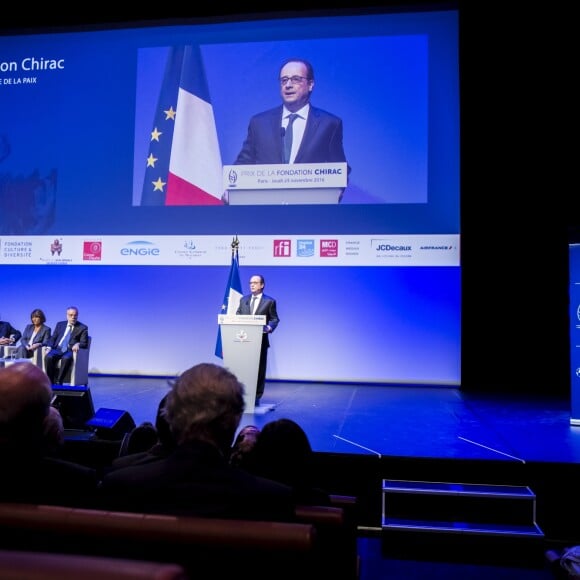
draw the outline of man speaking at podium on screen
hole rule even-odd
[[[315,84],[313,67],[307,60],[296,58],[285,60],[281,66],[278,79],[282,101],[282,105],[255,115],[250,119],[247,136],[234,164],[328,163],[337,162],[347,162],[343,147],[343,124],[340,118],[310,104],[310,98]]]
[[[253,275],[250,279],[250,294],[244,295],[241,299],[236,314],[239,315],[266,315],[266,324],[263,331],[257,381],[255,405],[259,406],[260,401],[264,392],[267,361],[267,353],[270,345],[269,338],[269,334],[275,330],[279,322],[277,310],[276,300],[270,296],[263,293],[265,282],[264,277],[260,275]]]

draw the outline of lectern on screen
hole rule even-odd
[[[346,163],[304,163],[299,164],[235,165],[225,165],[223,169],[224,188],[228,193],[228,201],[230,205],[245,205],[338,204],[347,185],[348,168]]]

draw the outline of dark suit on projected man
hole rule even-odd
[[[255,404],[259,405],[262,396],[265,388],[265,384],[267,361],[267,355],[270,344],[269,336],[276,328],[280,321],[278,316],[276,300],[270,296],[263,293],[265,281],[262,275],[253,275],[250,280],[250,289],[251,293],[243,296],[240,301],[236,314],[241,315],[248,315],[253,314],[266,316],[266,324],[263,331],[256,389],[256,399]]]
[[[314,73],[311,63],[302,59],[289,59],[282,64],[279,75],[280,91],[283,104],[270,110],[259,113],[252,117],[249,123],[247,136],[234,164],[324,163],[331,162],[347,162],[343,147],[343,124],[340,118],[310,104],[310,98],[314,85]],[[285,143],[288,149],[285,154]]]
[[[78,309],[75,307],[69,307],[66,312],[67,320],[58,322],[49,340],[43,345],[45,352],[45,360],[46,372],[53,384],[62,384],[68,381],[72,365],[73,357],[73,353],[79,349],[88,347],[88,326],[78,321]],[[60,368],[57,369],[58,360],[61,360]]]

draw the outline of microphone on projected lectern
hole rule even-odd
[[[281,138],[284,139],[286,130],[285,129],[284,127],[281,127],[280,131],[281,135]]]

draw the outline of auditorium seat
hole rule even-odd
[[[331,496],[331,506],[299,505],[296,509],[296,518],[298,522],[314,524],[319,534],[319,550],[324,553],[327,564],[325,569],[329,577],[356,580],[360,577],[360,559],[358,554],[357,527],[354,517],[354,507],[356,503],[356,498],[349,496]],[[349,507],[337,507],[338,502]]]
[[[102,557],[10,550],[0,550],[0,579],[7,580],[80,580],[144,580],[188,580],[184,568],[176,564]]]
[[[28,504],[0,503],[0,533],[3,538],[2,549],[33,551],[172,563],[182,566],[189,578],[247,577],[256,580],[284,579],[319,580],[330,569],[327,550],[321,551],[315,524],[156,515]]]
[[[20,361],[27,361],[31,362],[40,368],[44,369],[43,361],[44,355],[42,348],[38,348],[33,351],[33,355],[31,358],[19,359],[14,359],[0,362],[0,366],[4,366],[5,363]],[[0,359],[10,359],[11,355],[13,356],[16,354],[16,350],[19,348],[18,345],[10,345],[8,346],[0,347]]]

